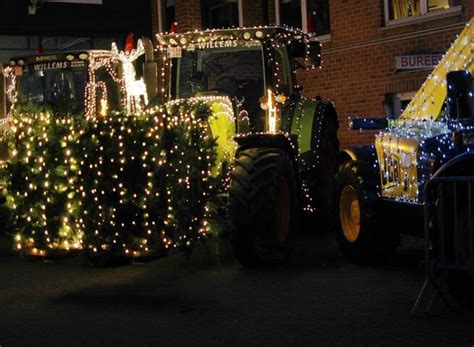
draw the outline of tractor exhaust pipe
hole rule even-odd
[[[152,101],[156,99],[158,95],[158,70],[157,63],[154,57],[154,51],[152,41],[146,37],[141,37],[145,50],[145,63],[143,63],[143,68],[144,80],[146,87],[148,96],[148,100]]]

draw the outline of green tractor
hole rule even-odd
[[[215,137],[222,142],[219,151],[224,153],[219,158],[230,158],[232,163],[229,182],[229,213],[235,227],[232,234],[232,245],[237,259],[245,266],[252,266],[283,261],[289,258],[295,234],[300,226],[304,211],[315,211],[326,216],[331,206],[333,181],[339,144],[337,136],[338,120],[334,105],[330,101],[308,100],[301,95],[301,88],[296,81],[296,72],[300,69],[311,70],[320,66],[320,44],[301,31],[282,27],[258,27],[215,30],[177,34],[156,35],[164,61],[162,75],[167,79],[163,88],[167,100],[178,103],[184,99],[224,104],[218,109],[226,109],[234,118],[234,122],[220,122],[221,126],[214,126],[212,130]],[[235,149],[229,144],[236,142]]]

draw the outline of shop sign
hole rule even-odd
[[[425,54],[421,55],[410,55],[396,56],[395,59],[396,70],[418,69],[422,69],[433,68],[438,65],[439,62],[442,58],[443,54]]]

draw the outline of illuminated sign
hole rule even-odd
[[[35,63],[29,66],[29,70],[36,71],[43,71],[48,70],[63,69],[79,67],[83,67],[86,64],[82,61],[57,61],[55,62],[51,62]]]
[[[424,54],[422,55],[412,55],[396,56],[395,60],[396,70],[422,69],[429,68],[431,69],[437,66],[439,62],[443,56],[442,54]]]
[[[202,49],[221,48],[226,48],[237,47],[239,43],[235,40],[222,40],[220,41],[216,41],[198,42],[196,45],[198,49]]]
[[[59,58],[55,55],[46,55],[42,56],[37,56],[35,57],[35,61],[39,62],[44,61],[53,61],[58,59]]]

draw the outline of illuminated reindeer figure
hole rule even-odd
[[[128,113],[133,113],[142,109],[141,97],[143,97],[144,106],[148,104],[148,99],[146,85],[143,78],[137,79],[136,76],[136,72],[133,62],[139,57],[145,53],[144,46],[142,40],[138,40],[137,47],[138,48],[129,50],[119,51],[115,43],[112,44],[112,53],[118,56],[123,65],[123,78],[127,95],[126,98],[126,107]]]

